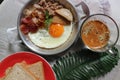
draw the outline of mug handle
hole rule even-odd
[[[116,56],[118,54],[115,50],[115,48],[111,47],[113,48],[111,48],[108,50],[107,51],[108,54],[113,54],[111,55]]]
[[[85,15],[80,17],[80,19],[79,20],[74,22],[73,25],[77,23],[78,21],[81,25],[83,20],[84,22],[84,19],[88,17],[90,15],[90,11],[86,3],[82,1],[81,0],[78,4],[74,4],[75,8],[78,9],[78,8],[81,9],[82,13],[86,14]],[[79,39],[78,37],[77,40],[74,42],[73,47],[76,46]],[[79,36],[79,35],[78,34],[78,36]]]
[[[18,39],[18,36],[17,27],[11,27],[13,28],[8,28],[7,31],[7,38],[9,43],[15,45],[13,44],[18,44],[22,43],[22,40]]]
[[[81,6],[83,11],[85,15],[86,16],[81,17],[81,19],[83,19],[89,16],[90,15],[90,11],[86,3],[82,1],[74,6],[76,7],[76,8],[80,6]]]

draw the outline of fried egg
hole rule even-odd
[[[54,48],[58,47],[66,42],[69,38],[72,32],[72,22],[71,24],[66,26],[64,25],[56,24],[52,24],[49,28],[49,30],[44,29],[40,29],[35,33],[29,33],[28,36],[33,43],[37,46],[42,48],[46,48],[51,49],[49,48]]]

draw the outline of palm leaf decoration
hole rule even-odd
[[[106,74],[106,73],[111,71],[115,66],[116,65],[117,65],[119,58],[119,56],[117,48],[114,47],[112,50],[116,53],[116,55],[108,54],[108,52],[101,53],[97,53],[87,50],[82,50],[77,52],[69,53],[63,57],[62,57],[58,60],[56,62],[53,66],[53,70],[54,70],[56,74],[57,80],[89,80],[94,77],[98,77],[103,75]]]

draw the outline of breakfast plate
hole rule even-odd
[[[75,7],[66,0],[62,1],[64,0],[33,0],[35,1],[30,0],[29,2],[25,4],[18,16],[17,23],[17,31],[20,37],[20,38],[25,45],[31,50],[39,54],[46,55],[52,55],[60,53],[66,50],[71,47],[74,42],[77,38],[77,35],[79,31],[79,17],[75,8]]]
[[[38,55],[30,52],[17,52],[17,53],[10,55],[2,60],[0,63],[0,78],[6,75],[5,74],[6,69],[8,69],[8,68],[13,66],[14,64],[19,63],[23,61],[24,61],[28,64],[32,64],[36,62],[41,61],[43,63],[44,73],[45,80],[56,80],[55,74],[54,73],[52,69],[49,64],[45,59]]]

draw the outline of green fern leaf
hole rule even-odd
[[[115,52],[113,53],[117,53],[117,55],[108,54],[107,52],[101,53],[96,53],[88,50],[84,50],[72,53],[69,53],[63,57],[56,61],[56,62],[53,67],[53,71],[54,70],[56,74],[57,80],[89,80],[94,77],[98,77],[103,75],[111,71],[114,66],[117,65],[119,58],[118,50],[115,48],[111,49]]]

